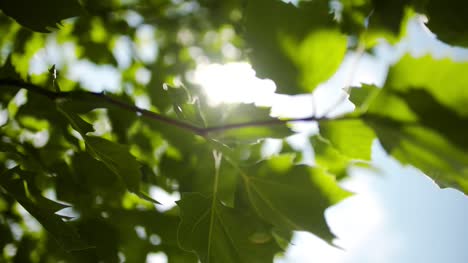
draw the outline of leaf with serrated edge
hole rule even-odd
[[[328,1],[315,1],[301,2],[298,7],[280,1],[260,0],[247,2],[245,25],[246,30],[245,37],[247,44],[251,49],[249,56],[258,76],[262,78],[269,78],[276,82],[278,93],[294,94],[313,91],[319,83],[331,77],[343,59],[346,49],[346,37],[339,32],[337,25],[329,11]]]
[[[108,168],[122,179],[128,190],[138,195],[144,199],[153,202],[157,202],[141,192],[140,191],[140,181],[141,175],[140,166],[134,156],[130,154],[128,146],[123,145],[98,137],[85,134],[93,130],[92,126],[76,114],[72,112],[62,105],[57,105],[59,111],[64,114],[74,128],[82,135],[85,142],[87,151],[96,159],[103,162]]]
[[[280,156],[260,163],[241,173],[248,197],[253,208],[263,219],[280,228],[291,230],[308,231],[317,235],[328,242],[332,241],[333,236],[328,227],[323,215],[325,209],[347,197],[349,193],[338,186],[333,176],[325,173],[323,170],[302,165],[292,165],[292,155],[285,159]]]
[[[468,130],[465,124],[468,120],[468,113],[467,109],[468,95],[466,88],[468,84],[468,76],[464,73],[468,68],[468,62],[456,62],[446,59],[435,59],[429,56],[414,58],[408,55],[403,58],[389,70],[388,78],[382,90],[369,102],[369,106],[365,114],[361,117],[368,125],[374,129],[385,150],[403,163],[411,164],[420,169],[442,186],[452,186],[468,194],[467,172],[468,168],[468,157],[466,135]]]
[[[27,190],[27,186],[25,186],[25,181],[14,176],[16,174],[20,174],[24,172],[17,167],[0,174],[0,186],[4,189],[20,203],[33,217],[37,219],[40,224],[55,238],[58,244],[68,251],[79,250],[90,248],[80,237],[78,233],[74,228],[63,221],[59,215],[56,215],[57,209],[65,208],[66,206],[52,201],[41,196],[30,196],[31,192]]]
[[[256,217],[239,210],[227,207],[212,198],[208,198],[196,193],[191,193],[183,195],[181,200],[177,202],[181,212],[181,222],[178,229],[178,238],[181,247],[186,250],[196,252],[203,263],[208,262],[239,263],[266,262],[272,262],[274,254],[281,251],[268,230],[268,226],[263,223]]]
[[[337,149],[345,155],[353,159],[370,160],[371,154],[371,146],[372,142],[375,138],[375,134],[373,132],[362,120],[356,119],[350,119],[348,120],[332,120],[320,122],[320,134],[325,138]]]

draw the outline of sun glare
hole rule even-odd
[[[234,103],[238,102],[245,103],[255,103],[259,105],[266,105],[271,104],[276,87],[275,83],[268,79],[260,79],[256,77],[255,72],[250,64],[245,62],[238,62],[234,63],[228,63],[223,65],[219,64],[203,64],[198,66],[195,71],[193,77],[193,82],[199,85],[203,88],[209,99],[210,103],[214,105],[222,103]]]

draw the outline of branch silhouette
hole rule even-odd
[[[201,127],[179,120],[151,111],[124,102],[111,97],[101,92],[81,91],[73,91],[63,92],[48,90],[38,85],[14,79],[0,79],[0,86],[9,86],[30,91],[46,97],[51,100],[55,100],[63,98],[77,100],[84,100],[92,98],[120,108],[129,111],[141,114],[141,116],[170,125],[190,131],[198,135],[205,137],[212,133],[245,128],[250,127],[271,126],[284,124],[289,122],[310,121],[319,121],[330,120],[330,118],[313,116],[302,118],[262,120],[239,123],[235,123],[218,126]],[[334,120],[341,119],[339,118],[334,118]]]

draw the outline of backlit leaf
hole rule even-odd
[[[466,73],[468,70],[468,62],[463,62],[453,61],[449,59],[436,59],[428,55],[418,58],[414,58],[407,54],[395,65],[390,69],[385,86],[386,90],[398,91],[403,92],[413,89],[421,89],[425,90],[443,105],[444,105],[464,116],[468,116],[468,107],[465,106],[468,99],[468,76]]]
[[[181,212],[181,222],[179,226],[178,233],[179,242],[182,248],[186,250],[196,252],[202,262],[222,262],[231,263],[272,262],[274,254],[280,250],[270,233],[268,226],[263,223],[254,216],[247,214],[246,212],[231,208],[225,206],[218,201],[195,193],[184,195],[181,200],[177,202]]]
[[[293,165],[289,155],[282,155],[262,162],[242,172],[242,176],[248,198],[254,211],[261,217],[268,222],[282,229],[312,232],[323,239],[330,242],[333,238],[333,234],[329,230],[324,217],[324,210],[331,205],[335,204],[349,195],[349,193],[339,187],[336,182],[333,176],[324,172],[323,170],[302,165]]]
[[[401,122],[385,117],[381,118],[377,118],[370,116],[364,116],[365,120],[375,131],[385,150],[403,163],[414,165],[437,182],[440,186],[456,188],[468,194],[468,153],[450,142],[443,134],[438,133],[431,129],[422,125],[411,123]]]
[[[468,153],[466,149],[468,145],[465,138],[468,131],[464,123],[468,122],[468,112],[466,108],[468,97],[466,90],[468,82],[465,72],[468,67],[467,63],[453,62],[446,59],[436,60],[428,56],[420,58],[412,58],[406,55],[402,60],[390,69],[389,76],[383,89],[371,101],[366,113],[363,117],[364,121],[373,128],[385,149],[403,163],[408,163],[418,167],[442,186],[449,186],[457,188],[466,193],[468,192],[467,174],[468,168]]]
[[[206,122],[210,128],[209,133],[210,138],[230,143],[242,141],[247,142],[256,142],[260,139],[269,138],[282,138],[293,134],[292,130],[288,127],[287,122],[283,122],[278,118],[270,116],[270,107],[260,107],[253,104],[240,104],[225,105],[223,110],[214,110],[206,114]],[[251,125],[242,125],[246,123],[251,123]]]
[[[369,105],[373,100],[379,93],[381,89],[373,85],[368,85],[364,84],[360,87],[352,88],[349,99],[355,106],[355,111],[360,113],[363,112],[367,111]]]
[[[316,165],[322,169],[334,175],[339,179],[344,178],[347,174],[346,168],[352,163],[353,159],[347,156],[340,151],[336,148],[328,141],[319,135],[317,135],[310,138],[310,141],[313,148],[315,159]]]
[[[328,139],[333,146],[345,155],[353,159],[370,160],[371,154],[371,144],[375,137],[373,132],[363,121],[356,119],[350,119],[348,120],[338,120],[324,121],[320,122],[320,133],[324,138]]]
[[[331,77],[343,59],[347,42],[345,37],[339,33],[328,8],[328,1],[318,0],[320,1],[301,2],[298,7],[280,1],[258,0],[248,2],[247,6],[245,28],[246,26],[246,39],[251,51],[249,55],[259,77],[273,79],[277,85],[277,91],[281,93],[294,94],[313,91],[317,85]]]

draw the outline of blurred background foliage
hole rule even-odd
[[[438,1],[336,0],[297,1],[294,5],[275,0],[107,0],[103,1],[77,0],[5,0],[0,3],[0,120],[1,124],[0,225],[1,262],[144,262],[151,253],[165,253],[169,262],[212,262],[270,262],[287,247],[292,231],[307,230],[330,242],[334,239],[323,217],[324,209],[350,195],[337,186],[335,179],[346,177],[346,168],[354,159],[369,160],[372,140],[378,136],[386,149],[401,161],[414,164],[443,185],[456,187],[466,193],[467,149],[463,131],[455,132],[458,123],[466,123],[466,80],[462,77],[466,64],[429,58],[415,59],[408,57],[393,67],[383,90],[367,85],[351,96],[358,118],[320,123],[321,134],[309,138],[315,152],[317,167],[299,165],[300,153],[285,143],[280,153],[272,158],[261,153],[264,138],[284,138],[294,133],[287,124],[265,126],[261,125],[206,134],[194,130],[253,121],[280,122],[269,115],[271,109],[243,103],[211,105],[203,91],[193,80],[194,69],[201,64],[250,61],[259,77],[275,80],[278,93],[293,94],[309,93],[333,75],[348,52],[369,52],[382,38],[393,44],[404,36],[406,23],[417,14],[426,14],[429,28],[448,44],[466,46],[468,42],[467,21],[468,4],[461,0]],[[104,97],[140,107],[189,125],[188,129],[169,122],[142,118],[142,113],[105,101]],[[148,195],[158,190],[183,197],[178,205],[167,210]],[[448,93],[440,93],[441,81],[451,87]],[[448,71],[442,76],[432,74],[442,69]],[[33,83],[35,88],[22,89],[26,83]],[[222,153],[224,161],[217,163],[218,153]],[[417,103],[422,98],[431,105]],[[49,92],[36,92],[39,86]]]

